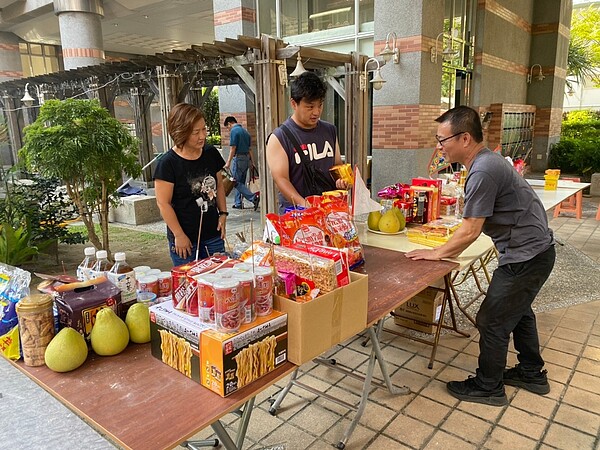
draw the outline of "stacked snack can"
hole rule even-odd
[[[221,332],[235,332],[239,330],[242,320],[241,320],[239,296],[238,292],[240,283],[237,279],[226,278],[213,282],[214,297],[215,319],[216,329]]]
[[[254,284],[254,279],[251,273],[247,272],[234,272],[231,279],[239,280],[240,284],[239,292],[240,296],[240,305],[243,323],[252,323],[256,318],[254,290],[253,286]]]
[[[195,276],[197,284],[198,302],[198,309],[200,321],[207,324],[215,324],[214,298],[214,290],[213,283],[222,279],[219,275],[213,274],[203,274]]]
[[[33,294],[20,300],[16,305],[16,311],[18,316],[20,340],[22,349],[25,366],[40,366],[45,364],[44,356],[46,348],[54,336],[53,298],[49,295],[43,294]]]
[[[273,307],[273,285],[274,281],[273,276],[273,270],[269,267],[259,266],[254,269],[254,281],[255,307],[257,316],[265,316],[271,314]]]

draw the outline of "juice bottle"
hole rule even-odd
[[[98,250],[96,253],[96,262],[92,270],[91,269],[91,274],[90,279],[97,278],[103,276],[105,276],[112,266],[110,262],[107,257],[107,250]]]
[[[126,260],[126,254],[123,252],[118,252],[114,254],[115,263],[114,264],[107,273],[107,278],[121,290],[122,310],[123,314],[125,314],[131,305],[137,301],[136,284],[136,277],[135,272],[131,266],[129,266]]]
[[[84,254],[85,256],[83,260],[79,265],[77,269],[77,277],[79,281],[88,281],[91,277],[91,270],[93,269],[95,262],[94,256],[96,251],[94,247],[88,247],[84,249]]]

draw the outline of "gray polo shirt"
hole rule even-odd
[[[549,227],[546,212],[540,199],[527,182],[501,155],[484,148],[475,158],[469,172],[465,187],[465,198],[464,217],[485,218],[483,232],[492,239],[499,253],[499,265],[511,263],[528,261],[549,248],[554,243],[553,232]]]

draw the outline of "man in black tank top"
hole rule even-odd
[[[311,72],[305,72],[292,81],[290,93],[290,102],[294,112],[284,123],[297,140],[304,154],[313,165],[326,174],[333,165],[342,163],[335,125],[320,120],[326,93],[326,85],[317,75]],[[281,127],[277,127],[268,140],[266,150],[266,160],[279,191],[280,215],[288,206],[307,206],[305,199],[301,160],[294,149],[294,145],[286,135]],[[342,189],[347,188],[346,182],[337,179],[336,187]]]

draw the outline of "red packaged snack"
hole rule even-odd
[[[281,245],[290,246],[296,242],[303,242],[318,245],[326,245],[327,235],[323,227],[324,219],[322,210],[316,207],[313,207],[302,210],[291,211],[281,216],[274,214],[267,214],[266,216],[271,222],[279,235],[281,239]]]
[[[323,203],[321,207],[324,214],[324,223],[328,238],[325,246],[335,247],[339,249],[348,249],[348,263],[351,270],[364,263],[363,250],[358,238],[358,234],[348,210],[348,205],[340,201],[333,201],[328,203]]]

